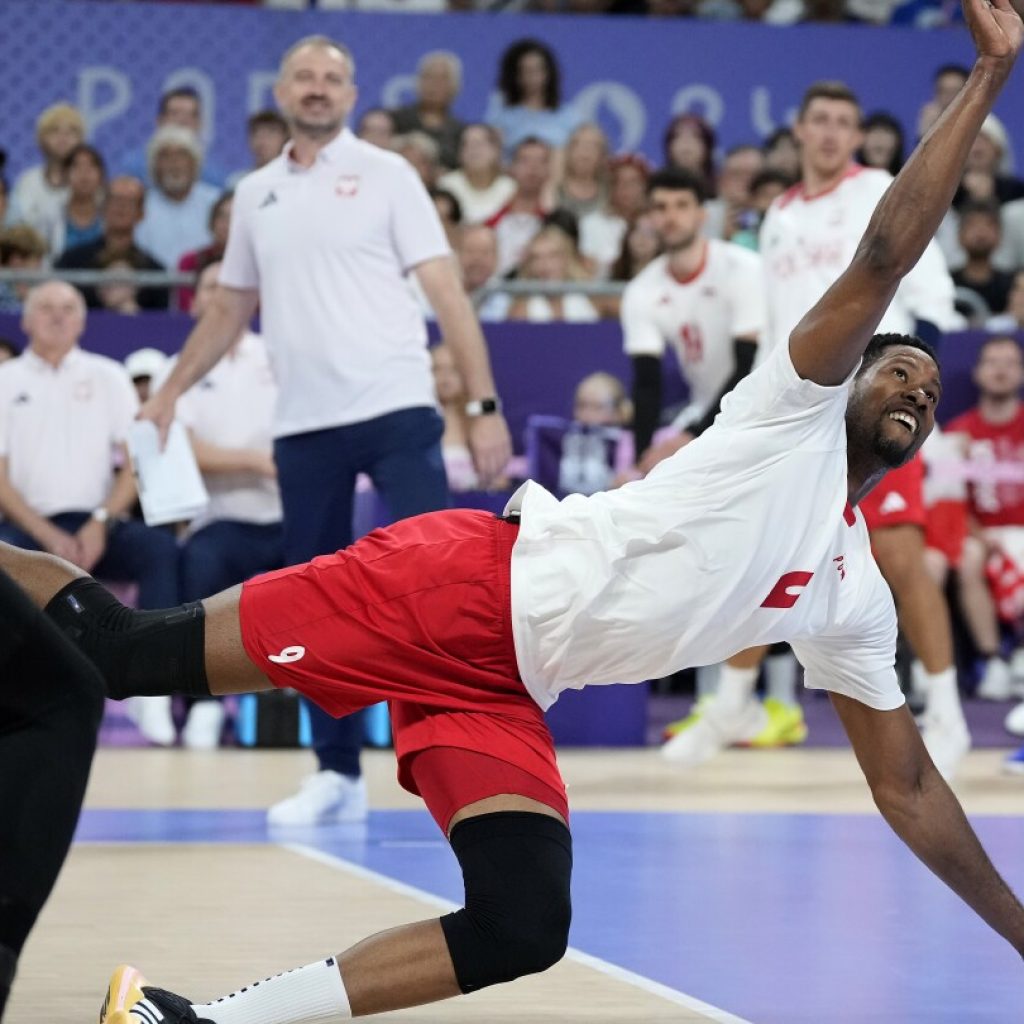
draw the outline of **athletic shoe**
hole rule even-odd
[[[799,704],[788,704],[770,697],[763,702],[767,717],[767,722],[755,735],[738,740],[736,745],[757,748],[775,748],[783,746],[798,745],[804,742],[808,732],[802,708]]]
[[[1000,701],[1009,699],[1012,695],[1012,681],[1010,668],[1006,661],[999,657],[992,657],[987,660],[982,678],[975,691],[975,696],[982,699],[993,701]]]
[[[1024,701],[1010,711],[1004,722],[1004,726],[1009,733],[1018,736],[1024,736]]]
[[[331,770],[323,770],[305,778],[296,794],[272,806],[267,813],[268,823],[274,826],[304,826],[339,823],[363,822],[368,814],[368,801],[365,781],[362,777],[352,778]]]
[[[191,706],[182,733],[182,743],[186,748],[200,750],[210,750],[219,747],[225,716],[225,711],[221,700],[201,700]]]
[[[943,718],[925,715],[922,720],[922,740],[933,762],[943,778],[949,781],[953,779],[961,762],[971,748],[971,738],[965,721],[962,716]]]
[[[768,724],[768,712],[758,700],[751,697],[738,712],[724,711],[717,700],[711,700],[696,722],[675,736],[661,747],[661,756],[684,767],[695,767],[711,759],[715,754],[736,742],[758,735]]]
[[[1003,762],[1003,768],[1005,772],[1013,774],[1020,774],[1024,775],[1024,746],[1012,754],[1006,756]]]
[[[177,736],[171,712],[171,696],[151,696],[149,697],[133,697],[127,703],[126,711],[128,716],[136,725],[143,737],[153,744],[160,746],[173,746]]]
[[[683,718],[666,725],[663,732],[663,741],[667,741],[676,735],[695,724],[699,719],[702,713],[714,698],[714,694],[705,694],[693,704],[689,713]]]
[[[137,969],[128,965],[121,965],[115,969],[100,1011],[99,1024],[215,1024],[208,1018],[198,1018],[189,1001],[181,996],[148,985],[145,979]]]

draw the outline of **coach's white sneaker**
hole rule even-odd
[[[991,657],[987,660],[984,672],[975,692],[975,696],[989,701],[1001,701],[1009,699],[1012,695],[1012,679],[1010,667],[1005,660],[1000,657]]]
[[[1009,712],[1005,720],[1004,725],[1007,731],[1016,736],[1024,736],[1024,701]]]
[[[953,716],[941,717],[926,714],[923,718],[922,729],[922,737],[924,744],[936,767],[946,781],[951,781],[955,776],[961,762],[971,748],[971,737],[965,721],[962,716]]]
[[[365,780],[361,777],[353,778],[331,770],[322,770],[305,778],[296,794],[272,806],[267,813],[268,823],[275,826],[305,826],[327,824],[361,822],[367,818],[368,802]]]
[[[193,704],[189,711],[182,733],[182,743],[187,749],[202,750],[210,750],[219,748],[225,717],[225,711],[221,700],[202,700]]]
[[[177,736],[171,712],[171,696],[151,696],[149,697],[134,697],[127,700],[126,712],[128,716],[136,725],[143,737],[153,744],[161,746],[171,746],[175,743]]]
[[[661,753],[664,758],[684,767],[695,767],[708,761],[722,750],[735,743],[749,741],[760,733],[768,723],[768,715],[763,705],[755,698],[751,698],[737,711],[723,709],[719,700],[709,701],[700,718],[690,727],[674,736],[661,747]]]

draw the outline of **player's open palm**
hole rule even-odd
[[[980,57],[989,57],[1009,65],[1014,62],[1024,40],[1024,24],[1009,0],[963,0],[964,14]]]

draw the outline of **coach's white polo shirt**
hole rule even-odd
[[[359,140],[347,129],[320,152],[311,168],[301,168],[286,153],[240,181],[235,197],[229,239],[219,280],[222,285],[260,291],[262,333],[269,347],[280,392],[274,430],[280,436],[362,421],[399,409],[435,405],[423,317],[406,276],[417,264],[450,252],[440,220],[422,182],[406,159]]]
[[[0,456],[7,458],[9,481],[33,510],[45,517],[69,511],[87,511],[98,507],[107,499],[112,485],[116,445],[123,443],[138,407],[136,393],[122,364],[75,347],[55,368],[28,349],[21,356],[0,365]]]
[[[273,418],[277,397],[277,388],[266,347],[258,335],[246,333],[237,347],[218,362],[207,375],[181,397],[177,405],[177,416],[200,440],[223,448],[271,451]],[[204,474],[204,482],[211,497],[207,509],[189,525],[192,533],[211,522],[227,520],[265,525],[282,520],[280,493],[276,481],[251,472]]]

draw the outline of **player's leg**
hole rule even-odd
[[[997,613],[986,571],[988,552],[983,541],[975,537],[967,537],[964,542],[958,573],[960,606],[974,645],[985,661],[985,670],[976,692],[977,696],[991,700],[1006,700],[1012,695],[1012,681],[1010,667],[1002,656]]]
[[[0,572],[0,819],[4,824],[4,838],[0,845],[0,1017],[3,1011],[18,955],[52,887],[66,855],[84,795],[103,705],[103,684],[96,671],[4,573]]]

